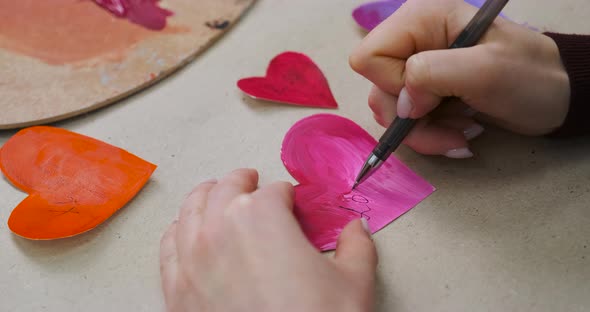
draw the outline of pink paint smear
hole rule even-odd
[[[353,121],[332,114],[317,114],[301,120],[294,125],[285,136],[281,152],[281,157],[285,166],[289,172],[300,184],[295,187],[295,214],[306,236],[321,251],[335,249],[338,237],[342,230],[350,221],[363,217],[368,221],[369,226],[373,233],[379,230],[418,204],[433,192],[435,188],[412,171],[392,155],[375,174],[351,192],[355,177],[369,154],[376,144],[376,140]]]
[[[173,12],[159,7],[158,4],[159,0],[92,0],[97,4],[110,12],[116,16],[121,18],[125,18],[132,22],[140,25],[152,30],[161,30],[166,27],[167,17],[173,15]]]

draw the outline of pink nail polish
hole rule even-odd
[[[448,151],[443,155],[449,158],[456,159],[461,159],[470,158],[474,156],[474,154],[468,149],[470,148],[463,148],[453,149]]]
[[[398,98],[397,105],[397,116],[401,118],[408,118],[413,108],[413,105],[405,87],[401,90],[401,91]]]
[[[473,139],[479,136],[483,133],[485,129],[480,125],[476,123],[474,123],[463,131],[465,137],[468,141]]]

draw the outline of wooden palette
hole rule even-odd
[[[0,34],[0,129],[11,129],[49,123],[71,117],[103,107],[143,89],[166,77],[176,70],[190,62],[230,28],[256,0],[175,0],[161,2],[162,6],[174,12],[173,16],[168,19],[168,26],[161,32],[153,31],[128,47],[122,57],[106,54],[90,59],[78,60],[74,62],[62,63],[31,56],[14,49],[6,48],[7,39]],[[131,23],[126,20],[107,15],[116,23]],[[79,2],[81,6],[96,5],[91,2]]]

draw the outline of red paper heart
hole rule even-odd
[[[49,127],[33,127],[20,131],[7,141],[0,151],[0,168],[6,177],[16,186],[30,195],[13,210],[8,221],[9,228],[17,235],[31,239],[55,239],[73,236],[92,229],[107,219],[136,195],[145,184],[153,172],[157,167],[121,149],[97,140],[62,129]]]
[[[300,184],[295,187],[295,214],[306,236],[319,250],[329,250],[335,248],[338,237],[345,226],[352,220],[364,217],[372,231],[376,232],[412,208],[434,191],[433,186],[417,175],[392,155],[378,171],[353,191],[351,191],[356,175],[367,157],[377,142],[366,131],[350,120],[335,115],[319,114],[301,120],[294,125],[286,135],[282,146],[281,157],[288,171]]]
[[[330,89],[328,82],[322,72],[314,62],[307,56],[303,54],[295,52],[286,52],[277,56],[271,61],[267,70],[266,77],[259,77],[247,78],[239,80],[237,84],[242,91],[254,98],[296,105],[326,108],[336,108],[338,105]]]

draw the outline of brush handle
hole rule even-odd
[[[385,161],[391,154],[392,152],[396,150],[414,126],[418,120],[407,118],[396,118],[392,123],[387,129],[380,139],[379,142],[373,151],[373,154],[381,160]]]

